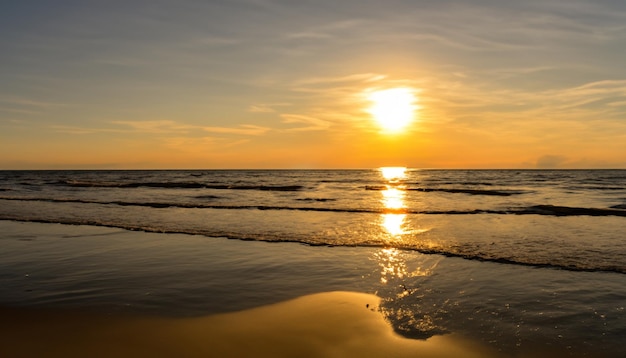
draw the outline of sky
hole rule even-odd
[[[422,0],[218,0],[56,1],[28,0],[2,3],[0,13],[0,169],[335,168],[370,168],[384,166],[404,166],[416,168],[626,168],[626,3],[622,0],[476,0],[472,1]],[[408,89],[414,94],[414,111],[410,124],[399,132],[385,133],[373,118],[367,93],[397,88]]]

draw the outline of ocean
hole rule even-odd
[[[382,298],[381,311],[399,334],[418,339],[454,332],[475,339],[513,356],[530,352],[550,352],[565,356],[618,357],[626,352],[623,342],[626,330],[626,170],[440,170],[385,168],[366,170],[290,170],[0,171],[0,306],[80,306],[171,315],[192,316],[237,310],[317,292],[344,290],[374,293]]]

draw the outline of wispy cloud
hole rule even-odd
[[[34,100],[29,98],[17,97],[0,97],[0,103],[5,103],[3,104],[9,105],[23,107],[42,109],[46,109],[60,107],[65,107],[69,105],[65,103],[52,102],[50,101]]]
[[[211,46],[234,45],[238,44],[242,42],[241,40],[233,37],[220,36],[210,35],[205,35],[192,40],[193,45],[198,45]]]
[[[186,124],[179,123],[175,121],[167,120],[150,120],[148,121],[113,121],[110,123],[118,125],[127,126],[131,128],[136,132],[149,133],[163,133],[167,134],[178,133],[187,133],[195,128],[199,127]]]
[[[341,83],[352,82],[370,82],[379,81],[385,79],[387,76],[383,74],[375,73],[359,73],[355,74],[345,75],[340,76],[330,77],[310,77],[297,80],[294,83],[295,86],[318,85],[325,85]]]
[[[289,106],[282,106],[258,105],[250,108],[251,111],[258,112],[273,113],[281,119],[281,123],[292,126],[281,131],[285,132],[326,131],[332,136],[339,136],[356,129],[370,131],[375,127],[365,110],[367,105],[366,92],[378,88],[385,88],[410,85],[412,81],[404,79],[390,78],[386,74],[369,72],[355,73],[339,74],[335,76],[307,76],[296,79],[285,85],[288,94]]]
[[[551,66],[535,66],[531,67],[504,68],[497,69],[490,71],[496,74],[501,76],[501,78],[508,78],[544,72],[556,69],[555,67]]]
[[[608,106],[615,107],[626,107],[626,101],[614,101],[616,102],[611,102],[607,103]]]
[[[571,97],[575,97],[595,95],[606,95],[611,94],[622,95],[626,95],[626,80],[603,80],[601,81],[597,81],[584,84],[573,88],[567,89],[561,92],[563,96]]]
[[[297,33],[292,33],[287,35],[287,38],[296,40],[309,39],[326,39],[331,38],[333,37],[329,34],[317,32],[299,32]]]
[[[0,107],[0,112],[9,112],[14,113],[31,115],[35,115],[43,113],[41,110],[26,109],[22,108],[1,107]]]
[[[332,124],[328,121],[317,118],[305,115],[291,114],[282,114],[281,117],[283,119],[282,122],[286,124],[300,124],[304,126],[294,127],[285,130],[290,132],[313,131],[327,130]]]
[[[271,106],[263,104],[259,104],[257,105],[251,105],[248,110],[249,112],[256,113],[271,113],[277,111],[271,107]]]
[[[84,135],[100,133],[114,133],[121,134],[129,131],[121,129],[105,128],[95,128],[75,126],[65,125],[51,125],[50,128],[56,132],[59,133],[78,135]]]
[[[278,112],[281,107],[287,107],[292,105],[292,104],[285,102],[280,102],[278,103],[261,103],[253,104],[248,107],[248,111],[252,113],[271,113]]]
[[[58,125],[51,126],[51,128],[60,133],[73,134],[115,133],[122,134],[130,134],[134,133],[143,134],[157,134],[163,137],[173,137],[183,138],[181,135],[192,138],[197,138],[199,133],[209,132],[210,133],[232,135],[255,136],[263,135],[272,129],[256,125],[244,124],[234,127],[225,127],[205,126],[182,123],[170,120],[152,120],[150,121],[112,121],[108,123],[117,126],[107,128],[97,127]]]
[[[262,135],[268,132],[270,128],[254,125],[241,125],[238,127],[202,127],[203,131],[214,133],[227,134],[248,135],[255,136]]]

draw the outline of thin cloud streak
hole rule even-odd
[[[241,125],[238,127],[233,128],[223,127],[202,127],[203,130],[207,132],[225,134],[231,134],[246,135],[257,136],[262,135],[270,131],[270,128],[253,125]]]
[[[55,125],[51,126],[56,132],[71,134],[117,133],[120,134],[125,133],[130,134],[134,133],[153,134],[165,134],[169,135],[176,134],[189,134],[201,131],[219,134],[226,134],[252,136],[256,136],[263,135],[272,129],[255,125],[241,125],[238,127],[216,127],[192,125],[169,120],[154,120],[152,121],[111,121],[112,124],[131,128],[96,128],[72,126]]]
[[[198,127],[185,124],[181,124],[177,122],[169,120],[153,120],[149,121],[111,121],[112,124],[120,125],[129,127],[136,132],[157,134],[160,133],[186,133]]]
[[[316,131],[327,130],[331,125],[331,123],[325,120],[305,115],[293,114],[283,114],[280,116],[283,120],[281,121],[286,124],[302,124],[305,126],[299,127],[295,127],[286,129],[283,131],[290,132]]]

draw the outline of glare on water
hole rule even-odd
[[[404,187],[399,185],[399,181],[405,179],[406,175],[406,167],[382,167],[380,170],[381,174],[388,184],[385,190],[381,191],[382,196],[381,201],[384,209],[396,211],[400,209],[405,209],[406,205],[404,200],[405,194]],[[381,215],[381,225],[386,232],[394,238],[395,238],[405,233],[404,227],[406,218],[406,214],[399,213],[386,213]]]
[[[382,173],[383,178],[389,181],[395,181],[403,179],[406,177],[406,167],[381,167],[380,169],[381,175]]]

